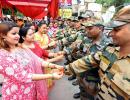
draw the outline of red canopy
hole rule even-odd
[[[0,0],[0,17],[2,17],[2,5],[1,7],[2,3]]]
[[[50,15],[52,18],[56,18],[58,15],[59,4],[59,0],[52,0],[49,5],[48,7],[49,11],[48,9]]]
[[[2,17],[2,11],[0,7],[0,17]]]
[[[52,16],[50,17],[56,18],[58,14],[57,11],[58,13],[58,0],[2,0],[2,6],[8,6],[12,8],[13,8],[13,6],[15,7],[26,16],[30,17],[34,19],[38,18],[42,18],[47,15],[47,11],[43,10],[46,8],[50,9],[48,11],[48,13]]]

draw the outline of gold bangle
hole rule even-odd
[[[49,67],[50,63],[48,63],[47,67]]]
[[[53,66],[52,69],[55,68],[56,65],[54,64],[51,65]]]
[[[53,69],[54,67],[55,69],[55,64],[48,63],[52,66],[49,67]]]

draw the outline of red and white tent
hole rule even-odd
[[[17,9],[26,16],[30,17],[34,19],[37,19],[42,18],[47,15],[48,12],[50,16],[54,18],[56,18],[58,15],[58,5],[59,1],[57,0],[1,0],[1,3],[0,3],[2,7],[6,7],[13,8],[15,7]],[[48,8],[48,11],[45,11],[45,8]]]

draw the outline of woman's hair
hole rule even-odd
[[[26,22],[24,26],[25,27],[29,27],[34,26],[34,24],[30,22]]]
[[[6,36],[9,31],[14,27],[19,27],[15,24],[17,23],[6,21],[1,23],[0,24],[0,48],[2,48],[7,50],[11,49],[10,48],[5,39],[4,40],[4,36]]]
[[[24,41],[24,39],[22,38],[26,37],[27,33],[30,28],[31,27],[22,27],[19,32],[20,37],[19,42],[19,43],[23,43]]]
[[[44,24],[48,24],[44,21],[40,21],[38,25],[38,27],[40,27]]]
[[[44,22],[43,20],[39,22],[36,28],[36,33],[42,25],[45,24],[47,25],[45,21]]]

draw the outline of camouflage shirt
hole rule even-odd
[[[69,44],[70,45],[73,42],[77,40],[79,40],[82,39],[83,37],[82,37],[82,33],[80,31],[77,31],[77,32],[76,31],[74,32],[75,34],[72,34],[69,36],[68,37],[64,37],[62,40],[59,41],[64,45]],[[76,33],[75,32],[76,32]]]
[[[101,99],[106,100],[124,100],[128,100],[128,99],[130,95],[130,67],[129,69],[130,63],[130,55],[127,56],[122,58],[119,57],[119,47],[108,46],[101,52],[94,53],[93,55],[89,55],[72,63],[70,67],[73,68],[73,69],[77,74],[95,68],[99,67],[99,74],[101,79],[100,86],[100,90],[98,94],[98,96],[99,100]]]

